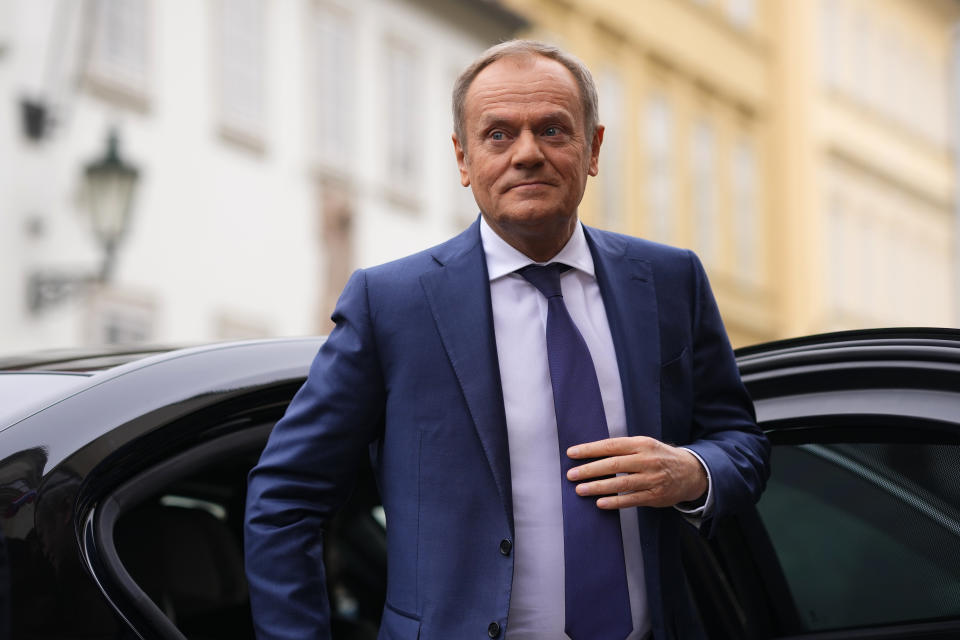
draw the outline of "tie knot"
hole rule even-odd
[[[545,265],[532,265],[519,269],[518,273],[534,286],[547,298],[562,296],[560,277],[563,272],[567,271],[570,267],[561,263],[552,263]]]

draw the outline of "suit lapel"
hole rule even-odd
[[[625,239],[584,227],[594,261],[598,283],[604,303],[615,349],[623,392],[628,434],[660,438],[660,345],[657,300],[652,267],[649,261],[632,253]]]
[[[454,241],[443,246],[433,255],[440,268],[424,274],[420,279],[445,349],[458,381],[491,470],[512,530],[513,524],[507,431],[493,323],[489,284],[485,256],[479,234],[479,228],[476,223]]]

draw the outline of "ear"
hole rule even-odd
[[[599,154],[603,138],[605,127],[599,124],[596,127],[591,144],[590,155],[590,161],[588,171],[589,176],[596,176],[598,173],[598,164]]]
[[[456,134],[452,134],[452,140],[456,158],[460,174],[461,182],[462,186],[466,187],[470,186],[470,181],[467,169],[467,162],[465,156],[465,152]]]

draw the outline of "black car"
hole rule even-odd
[[[79,355],[0,361],[0,638],[252,638],[240,543],[247,476],[273,426],[304,379],[321,339],[290,339],[220,344],[191,349]],[[772,478],[757,509],[722,523],[714,540],[703,541],[691,527],[683,543],[689,586],[711,639],[797,638],[840,639],[958,638],[960,629],[960,330],[903,329],[848,332],[780,342],[741,350],[737,355],[761,422],[774,444]],[[327,528],[325,551],[336,638],[374,638],[385,593],[385,524],[371,472],[360,472],[351,502]]]

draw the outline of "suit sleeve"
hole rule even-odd
[[[272,432],[258,464],[249,474],[244,543],[247,573],[254,624],[259,639],[330,638],[330,615],[323,562],[323,530],[333,513],[347,500],[358,468],[370,445],[379,435],[385,396],[384,384],[371,325],[366,274],[362,271],[355,272],[343,291],[332,317],[336,326],[314,359],[307,379]]]
[[[770,443],[757,425],[752,402],[741,380],[733,353],[703,267],[694,254],[690,253],[694,281],[693,346],[693,388],[692,443],[685,446],[695,452],[708,467],[712,483],[712,506],[710,516],[704,520],[700,530],[704,535],[712,535],[717,518],[747,508],[758,500],[769,475]]]

